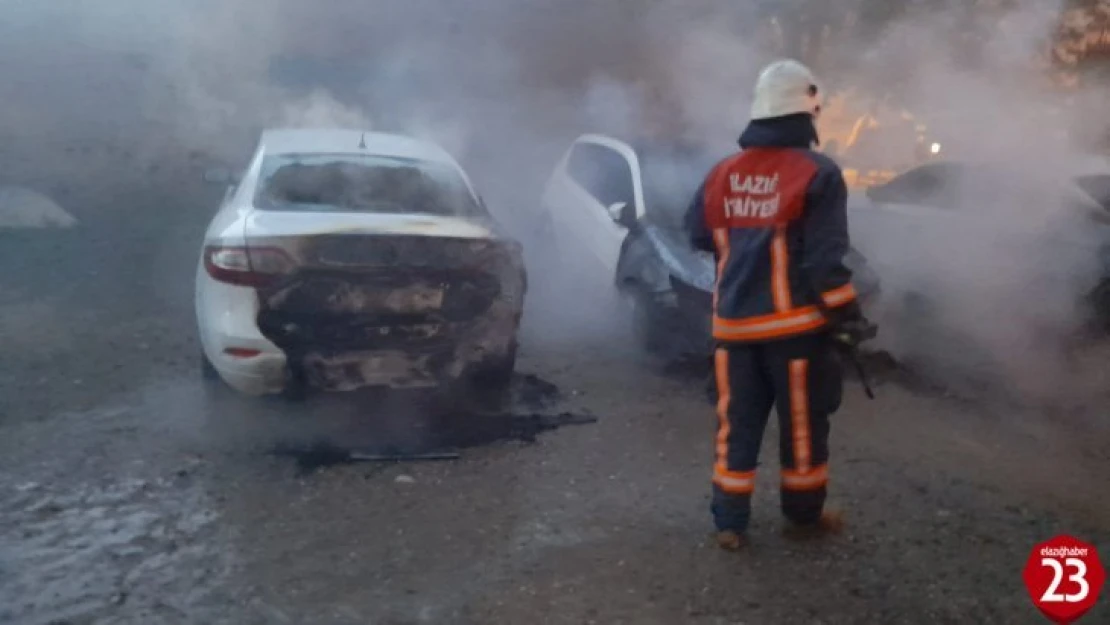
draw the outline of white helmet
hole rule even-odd
[[[754,120],[779,117],[792,114],[805,113],[817,116],[821,109],[822,90],[811,70],[799,62],[791,59],[786,59],[773,62],[764,68],[757,79],[750,117]]]

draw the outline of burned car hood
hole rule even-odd
[[[715,284],[715,262],[712,254],[694,249],[687,241],[684,234],[650,225],[645,225],[643,230],[645,238],[651,242],[663,264],[673,277],[704,292],[712,292]],[[853,273],[853,282],[860,296],[864,298],[877,294],[880,289],[880,281],[878,275],[869,265],[865,257],[856,250],[852,248],[844,259],[845,264]]]

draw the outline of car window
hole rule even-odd
[[[884,184],[873,187],[868,190],[868,196],[877,202],[894,203],[919,204],[943,208],[954,208],[958,201],[958,189],[964,182],[966,175],[966,167],[953,163],[930,163],[910,170],[892,179]]]
[[[683,229],[685,214],[699,187],[712,168],[723,155],[711,154],[695,149],[666,148],[653,146],[639,149],[640,167],[647,221],[666,230],[679,231]]]
[[[484,212],[457,171],[449,165],[418,160],[374,155],[326,154],[298,155],[272,155],[264,159],[258,185],[255,192],[255,206],[265,210],[324,212],[409,213],[445,216],[484,216]]]
[[[566,166],[569,176],[599,202],[606,207],[618,202],[625,202],[630,207],[634,206],[635,197],[632,171],[628,160],[620,153],[610,148],[592,143],[578,143],[572,149]]]

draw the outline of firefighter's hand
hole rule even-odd
[[[838,344],[848,348],[854,348],[864,341],[874,338],[877,334],[878,330],[878,326],[869,321],[861,315],[844,321],[836,326],[833,332],[833,338]]]

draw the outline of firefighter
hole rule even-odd
[[[845,179],[833,160],[813,150],[819,142],[814,121],[821,109],[822,89],[809,69],[795,60],[781,60],[767,66],[757,79],[749,124],[739,139],[740,151],[718,163],[707,175],[689,209],[685,224],[695,248],[715,253],[717,270],[713,307],[718,424],[711,510],[721,548],[732,550],[745,545],[762,436],[772,408],[777,407],[780,428],[781,508],[791,528],[817,534],[840,529],[840,515],[825,508],[828,477],[830,416],[841,406],[842,376],[836,346],[853,347],[876,329],[862,315],[844,258],[849,249]]]

